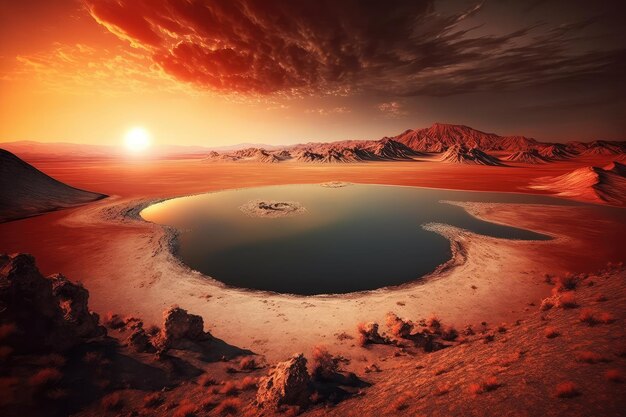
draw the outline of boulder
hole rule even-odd
[[[309,403],[310,389],[310,376],[307,369],[307,361],[303,354],[296,354],[286,361],[278,363],[274,369],[270,371],[269,375],[260,379],[258,385],[256,400],[259,407],[276,409],[282,405],[288,405],[305,406]]]
[[[203,318],[198,315],[190,314],[185,310],[176,306],[169,308],[163,312],[164,321],[163,328],[159,337],[159,344],[162,350],[165,350],[176,345],[179,341],[199,341],[211,339],[210,333],[204,331]]]
[[[391,342],[386,338],[382,337],[379,333],[379,327],[377,323],[373,322],[367,322],[359,325],[358,329],[359,335],[359,340],[361,345],[372,344],[386,344]]]

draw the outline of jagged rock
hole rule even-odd
[[[361,345],[370,344],[383,344],[390,343],[388,339],[381,336],[378,331],[379,327],[377,323],[373,322],[370,322],[362,324],[358,327]]]
[[[186,340],[191,341],[200,341],[209,339],[211,337],[210,333],[204,331],[204,325],[202,317],[198,315],[190,314],[185,310],[179,307],[175,306],[163,311],[164,322],[159,339],[159,345],[163,351],[171,347],[175,347],[178,342]]]
[[[387,314],[387,325],[390,329],[392,334],[397,337],[402,338],[409,338],[414,329],[414,324],[409,321],[405,321],[395,314],[391,312]]]
[[[23,353],[67,350],[85,339],[105,334],[105,330],[98,324],[98,316],[89,312],[87,303],[88,297],[87,290],[58,275],[44,278],[36,267],[34,258],[29,254],[0,255],[0,322],[14,324],[18,330],[7,343],[17,351]]]
[[[280,363],[271,371],[267,377],[264,377],[259,380],[256,402],[260,407],[271,408],[277,408],[282,405],[291,405],[306,406],[309,400],[310,393],[310,376],[307,369],[307,361],[303,354],[296,354],[286,361]]]
[[[99,317],[96,313],[90,312],[88,306],[89,292],[80,284],[70,282],[66,277],[61,274],[55,274],[48,277],[52,282],[52,291],[60,307],[63,311],[65,320],[74,325],[79,336],[83,338],[98,337],[106,333],[105,328],[99,325]]]
[[[154,352],[154,347],[151,342],[150,337],[145,331],[142,327],[137,327],[130,335],[127,340],[128,346],[137,352]]]

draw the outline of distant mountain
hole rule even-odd
[[[456,145],[464,146],[468,148],[476,148],[489,151],[512,150],[517,151],[531,148],[538,143],[536,140],[520,136],[512,136],[504,137],[491,133],[482,132],[471,128],[467,126],[435,123],[431,127],[417,130],[408,130],[393,138],[395,140],[406,145],[410,148],[416,151],[427,152],[439,152],[442,146],[446,148]]]
[[[557,177],[543,177],[535,180],[530,187],[534,189],[551,191],[559,196],[573,198],[581,200],[602,203],[606,203],[618,206],[622,206],[626,205],[626,166],[616,161],[604,168],[596,167],[583,167]]]
[[[69,186],[50,177],[6,150],[0,149],[0,222],[3,222],[36,215],[41,213],[83,204],[106,197],[106,195],[82,190]]]
[[[504,164],[497,158],[487,154],[476,147],[469,149],[464,146],[456,144],[449,147],[441,156],[439,160],[443,162],[452,163],[469,164],[488,165],[495,166]]]
[[[512,162],[517,162],[533,164],[550,162],[551,159],[541,155],[536,149],[530,149],[524,150],[517,151],[504,158],[504,160]]]

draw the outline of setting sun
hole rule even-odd
[[[136,153],[141,152],[147,149],[151,145],[150,136],[149,132],[145,129],[140,127],[136,127],[127,132],[125,136],[125,145],[128,150]]]

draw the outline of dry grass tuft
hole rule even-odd
[[[241,408],[242,404],[241,400],[234,398],[228,398],[220,402],[215,409],[216,413],[222,415],[234,415],[238,413],[240,408]]]
[[[316,377],[324,379],[331,379],[338,371],[338,364],[337,362],[324,345],[318,345],[313,348],[312,355],[312,374]]]
[[[575,383],[570,381],[560,383],[556,385],[556,396],[560,398],[571,398],[580,395],[580,393]]]
[[[124,402],[122,397],[119,392],[114,392],[104,396],[101,400],[101,404],[104,409],[111,411],[115,410],[119,410],[124,407]]]
[[[163,394],[159,392],[155,392],[147,395],[143,398],[143,407],[146,408],[156,408],[158,407],[165,402],[165,398]]]
[[[579,320],[584,323],[588,324],[590,326],[596,325],[599,322],[593,311],[589,309],[584,309],[580,312],[579,316]]]
[[[239,382],[238,388],[242,391],[253,389],[257,387],[257,379],[253,377],[247,376],[240,381]]]
[[[455,327],[454,327],[450,325],[448,326],[444,326],[441,332],[441,338],[444,340],[449,341],[453,341],[457,339],[459,334]]]
[[[187,401],[184,401],[180,403],[175,412],[173,413],[173,417],[196,417],[196,415],[197,407],[193,404]]]
[[[217,384],[217,381],[211,377],[212,376],[207,373],[205,373],[199,377],[197,381],[198,384],[205,387],[211,386]]]
[[[544,329],[544,333],[545,337],[550,339],[558,337],[560,334],[556,327],[550,326],[549,326]]]
[[[219,393],[225,395],[230,396],[234,396],[238,394],[239,390],[239,389],[236,383],[232,381],[226,381],[219,390]]]
[[[579,277],[572,274],[567,274],[562,277],[557,277],[555,285],[555,289],[560,292],[567,291],[571,291],[575,289],[580,281]]]
[[[563,293],[562,293],[558,299],[558,306],[562,308],[574,308],[578,307],[578,305],[576,301],[575,296],[573,291],[568,291]]]
[[[598,322],[604,324],[610,324],[614,322],[615,322],[615,320],[614,316],[610,313],[606,312],[601,312],[598,317]]]
[[[250,371],[254,370],[258,368],[258,365],[253,357],[245,357],[240,360],[239,364],[239,368],[242,370]]]
[[[29,386],[37,388],[49,385],[57,382],[61,379],[63,375],[58,369],[54,368],[43,368],[30,377],[28,381]]]
[[[621,373],[620,370],[616,369],[611,369],[606,371],[605,376],[606,379],[611,382],[620,383],[624,382],[624,378]]]
[[[390,412],[396,412],[405,410],[409,407],[409,403],[412,397],[409,392],[405,392],[400,394],[390,403],[388,407]]]
[[[426,321],[426,325],[431,329],[439,329],[441,326],[441,321],[439,317],[435,314],[433,312]]]
[[[593,364],[601,362],[608,362],[607,358],[604,357],[594,352],[590,351],[580,351],[575,354],[575,358],[577,362],[581,362],[586,363]]]

